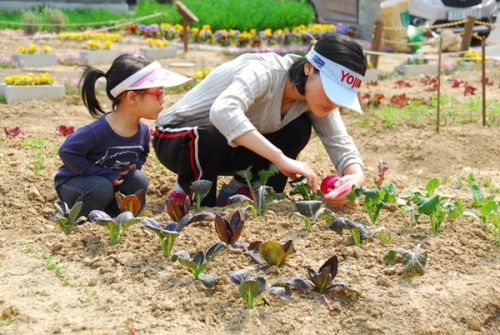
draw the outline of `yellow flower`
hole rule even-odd
[[[46,53],[50,53],[51,51],[51,47],[49,45],[45,45],[43,48],[43,52]]]
[[[48,73],[42,73],[37,76],[34,76],[33,73],[28,73],[24,75],[13,75],[5,77],[4,80],[7,85],[17,85],[21,86],[30,85],[50,85],[55,82],[55,78]]]
[[[111,48],[112,42],[111,40],[105,40],[103,49],[108,50]]]
[[[38,48],[36,44],[30,44],[28,47],[28,53],[32,54],[36,52],[37,50],[38,52]]]

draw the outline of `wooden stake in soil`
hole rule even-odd
[[[372,39],[372,44],[371,49],[372,51],[379,52],[382,38],[383,28],[384,30],[382,21],[378,20],[375,22],[374,31],[375,29],[374,35]],[[373,54],[370,56],[370,60],[374,68],[377,69],[378,67],[378,63],[379,55],[377,54]]]
[[[193,22],[197,22],[199,21],[196,15],[191,12],[181,1],[176,1],[177,8],[182,17],[183,29],[183,34],[184,52],[188,52],[188,23]]]
[[[440,96],[441,68],[442,48],[442,38],[440,37],[439,43],[438,64],[437,86],[437,116],[436,129],[437,133],[439,133],[440,127]]]
[[[486,38],[483,36],[481,40],[482,46],[482,123],[484,127],[486,124],[486,76],[485,78],[486,72],[486,65],[485,58],[486,60],[485,53],[485,47],[486,43],[485,42]]]

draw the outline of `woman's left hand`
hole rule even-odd
[[[354,185],[359,187],[363,185],[365,178],[364,173],[362,167],[358,164],[351,164],[344,169],[342,178],[338,180],[335,184],[336,188],[350,181]],[[329,203],[335,205],[344,205],[350,202],[346,197],[351,192],[351,188],[342,193],[337,196],[333,197],[327,194],[322,198]]]

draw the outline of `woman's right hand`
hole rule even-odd
[[[290,179],[294,180],[302,176],[308,179],[311,186],[311,190],[315,193],[317,189],[318,185],[318,178],[317,176],[307,163],[295,160],[283,155],[278,161],[274,163],[280,171],[282,173]]]

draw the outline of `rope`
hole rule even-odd
[[[77,26],[81,26],[83,23],[70,23],[62,24],[40,23],[28,23],[18,22],[0,21],[0,24],[18,25],[23,26]],[[163,14],[161,13],[155,13],[150,15],[138,18],[115,25],[111,27],[121,27],[119,26],[127,25],[138,22],[148,19],[160,16]],[[91,22],[85,23],[85,25],[96,26],[109,24],[111,22],[116,22],[112,20],[111,21],[107,21],[95,22]]]
[[[365,50],[367,54],[373,55],[386,56],[394,56],[404,58],[408,58],[408,56],[413,55],[407,53],[381,52],[377,51]],[[456,57],[460,56],[465,52],[463,51],[458,51],[456,52],[450,52],[442,53],[443,56],[452,57]],[[425,53],[425,57],[429,59],[438,59],[438,55],[426,54]]]
[[[428,26],[416,26],[415,29],[425,30],[432,29],[444,28],[456,26],[463,24],[464,24],[468,21],[466,20],[462,20],[460,21],[456,21],[448,23],[441,24]],[[405,27],[389,27],[383,26],[383,30],[396,31],[402,30],[406,30],[409,28]],[[478,22],[480,21],[475,21]]]
[[[500,24],[499,23],[495,24],[489,22],[481,21],[476,20],[476,24],[481,25],[488,26],[492,28],[495,27],[500,27]]]

